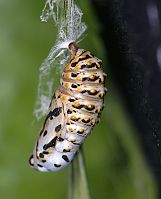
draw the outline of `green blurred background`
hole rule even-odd
[[[33,122],[34,118],[32,114],[37,92],[38,77],[39,73],[38,69],[42,61],[46,57],[56,38],[56,27],[52,24],[51,20],[47,23],[41,23],[39,19],[42,9],[44,5],[44,1],[28,0],[11,0],[13,1],[0,0],[0,100],[0,155],[1,159],[0,164],[0,197],[8,199],[36,199],[34,198],[44,199],[45,197],[49,199],[56,198],[62,199],[67,198],[68,176],[68,169],[55,173],[43,173],[37,172],[31,169],[28,164],[28,158],[33,148],[34,142],[41,124]],[[157,188],[153,177],[144,158],[141,147],[135,134],[136,130],[126,111],[115,86],[112,83],[112,77],[108,73],[107,84],[108,92],[105,102],[106,106],[103,113],[100,124],[94,129],[93,133],[85,143],[84,148],[87,172],[92,199],[102,198],[119,199],[157,199]],[[88,33],[85,39],[80,43],[80,47],[90,50],[104,61],[105,65],[107,64],[103,46],[99,33],[101,26],[96,18],[89,0],[79,0],[78,2],[84,13],[84,20],[88,26]]]

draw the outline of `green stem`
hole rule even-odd
[[[87,179],[86,173],[84,160],[83,153],[83,149],[81,148],[76,156],[73,161],[69,168],[69,184],[68,195],[68,199],[88,199],[92,198],[90,196]]]
[[[73,29],[72,24],[72,19],[73,21],[72,16],[73,18],[72,13],[72,9],[74,4],[73,0],[64,0],[64,11],[65,17],[64,15],[65,22],[65,26],[67,38],[69,38],[72,33],[73,30],[71,29]]]
[[[82,147],[74,159],[69,169],[69,183],[68,198],[71,199],[90,199],[90,197],[87,179],[86,174]],[[74,28],[73,20],[74,22],[74,15],[73,17],[74,10],[71,9],[75,9],[74,0],[63,0],[61,5],[63,9],[61,9],[60,18],[60,25],[64,24],[65,37],[69,39],[73,34]]]

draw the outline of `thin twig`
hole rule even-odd
[[[69,180],[68,195],[68,199],[88,199],[92,198],[90,196],[88,184],[86,173],[85,165],[84,160],[83,153],[83,149],[81,148],[73,161],[69,168]]]
[[[90,199],[90,197],[87,179],[86,174],[84,161],[83,154],[83,150],[82,147],[74,159],[69,169],[69,178],[68,197],[70,199]],[[68,38],[71,35],[69,34],[73,34],[73,25],[72,23],[74,19],[72,19],[73,15],[72,14],[72,8],[74,4],[74,0],[64,0],[64,18],[66,27],[65,28],[66,34]],[[71,48],[72,47],[74,46],[76,50],[76,46],[72,44]]]

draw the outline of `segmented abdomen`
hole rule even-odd
[[[70,164],[74,157],[80,146],[84,141],[86,137],[90,134],[93,127],[99,120],[100,114],[103,109],[104,103],[104,97],[106,90],[104,86],[106,74],[102,71],[102,61],[97,58],[88,51],[81,49],[77,49],[74,44],[71,44],[71,53],[74,54],[72,59],[69,64],[67,64],[62,74],[60,85],[55,93],[55,98],[51,102],[49,109],[49,111],[42,129],[36,143],[33,154],[30,158],[30,165],[38,170],[43,171],[57,171],[62,169]]]

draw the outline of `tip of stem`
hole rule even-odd
[[[71,53],[71,57],[73,58],[75,56],[78,49],[78,47],[77,47],[75,42],[71,42],[68,47]]]

